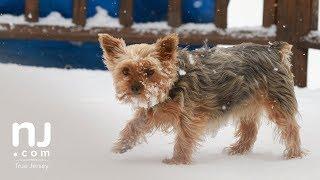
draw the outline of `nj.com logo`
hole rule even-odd
[[[43,130],[43,140],[36,141],[36,129],[38,133],[40,129],[35,127],[33,123],[28,122],[20,123],[12,123],[12,145],[16,148],[13,154],[16,162],[15,167],[19,169],[27,169],[25,168],[34,169],[48,169],[47,161],[50,156],[50,152],[48,148],[51,142],[51,124],[48,122],[44,123]],[[27,134],[27,142],[29,147],[21,147],[20,142],[20,134],[22,130],[26,130]]]
[[[14,147],[18,147],[19,146],[20,138],[20,130],[23,129],[27,129],[28,135],[28,144],[30,147],[34,147],[35,145],[35,127],[33,123],[25,122],[21,124],[15,123],[12,124],[12,144]],[[50,145],[51,139],[51,124],[47,122],[44,125],[44,140],[41,142],[38,141],[37,143],[37,147],[46,147]]]

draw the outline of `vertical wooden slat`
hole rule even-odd
[[[77,25],[84,26],[86,23],[86,18],[87,10],[86,6],[87,4],[87,0],[73,0],[73,23]]]
[[[169,0],[168,5],[168,24],[173,27],[177,27],[181,25],[182,20],[181,19],[182,14],[181,5],[181,0]]]
[[[293,37],[299,38],[307,34],[308,34],[311,29],[312,21],[311,13],[309,12],[312,12],[312,1],[314,0],[296,0],[296,9],[295,14],[298,16],[294,19],[296,20],[295,32],[295,36]],[[294,39],[297,40],[299,39]]]
[[[319,0],[312,0],[312,4],[311,19],[312,17],[311,28],[313,30],[317,30],[318,28],[318,19],[319,15],[318,12],[318,8]]]
[[[295,11],[296,16],[295,21],[296,19],[295,33],[293,37],[293,42],[298,42],[301,38],[302,37],[306,35],[310,32],[312,24],[312,17],[310,12],[312,12],[312,1],[314,0],[296,0],[296,13]],[[297,86],[302,87],[306,87],[307,85],[307,67],[308,53],[308,49],[306,48],[302,48],[296,45],[293,49],[294,56],[293,57],[293,71],[295,75],[295,82]]]
[[[279,0],[278,3],[277,20],[278,18],[277,29],[277,40],[286,41],[294,45],[292,50],[293,52],[293,56],[292,60],[293,66],[292,70],[295,77],[295,84],[300,87],[306,87],[307,83],[307,65],[308,49],[296,45],[300,40],[302,36],[306,35],[311,29],[311,18],[312,4],[312,0]]]
[[[119,16],[120,24],[126,27],[128,27],[132,25],[133,21],[133,0],[121,0],[120,3]]]
[[[292,50],[294,55],[293,56],[293,61],[292,59],[293,64],[293,68],[292,70],[295,77],[295,85],[297,85],[299,87],[306,87],[307,85],[307,71],[308,49],[299,47],[298,46],[294,46]]]
[[[215,21],[215,25],[219,28],[225,29],[227,26],[227,12],[228,4],[229,0],[216,0],[216,8]]]
[[[294,15],[295,7],[295,1],[297,0],[279,0],[277,4],[278,9],[277,14],[277,40],[284,41],[288,41],[286,42],[292,43],[292,36],[294,35],[295,13]]]
[[[263,25],[264,27],[268,27],[274,24],[276,24],[276,17],[277,5],[277,1],[279,0],[264,0],[263,15]]]
[[[37,0],[25,0],[25,17],[26,21],[31,22],[37,22],[39,19],[39,1]]]

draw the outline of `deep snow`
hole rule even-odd
[[[273,126],[269,123],[263,123],[260,129],[257,141],[252,152],[244,156],[228,156],[222,149],[234,141],[233,135],[234,127],[228,126],[222,129],[215,138],[208,136],[194,157],[194,163],[189,166],[171,166],[160,163],[162,159],[171,155],[172,149],[173,135],[166,136],[158,132],[148,138],[148,144],[144,143],[124,155],[111,154],[110,149],[120,130],[131,116],[132,112],[129,106],[121,105],[115,100],[110,73],[102,71],[47,69],[6,64],[0,64],[0,80],[1,84],[0,105],[1,124],[0,129],[1,168],[0,179],[34,178],[59,179],[155,179],[274,179],[320,179],[320,146],[319,141],[320,133],[318,129],[320,113],[319,109],[320,103],[320,90],[296,89],[301,116],[300,120],[302,141],[303,147],[311,151],[305,158],[293,160],[283,160],[281,156],[283,148],[277,141],[273,141]],[[50,146],[51,156],[48,162],[49,167],[47,171],[36,169],[30,169],[24,170],[15,168],[15,162],[12,154],[14,149],[11,144],[11,124],[15,122],[26,122],[33,122],[41,128],[44,122],[50,122],[52,126],[52,141]]]

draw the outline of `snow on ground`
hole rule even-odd
[[[303,147],[309,150],[309,155],[302,159],[290,160],[283,160],[281,157],[283,146],[273,140],[273,126],[264,122],[260,129],[257,141],[252,152],[244,156],[228,156],[222,149],[234,141],[233,135],[234,127],[228,126],[222,129],[215,138],[208,136],[194,157],[194,163],[189,166],[171,166],[160,163],[163,158],[171,156],[173,143],[173,135],[167,136],[157,132],[150,137],[147,144],[142,144],[126,154],[120,155],[111,153],[110,149],[120,130],[133,113],[128,106],[118,104],[115,99],[110,74],[104,71],[51,69],[30,67],[6,64],[0,64],[0,80],[1,84],[0,105],[1,124],[0,129],[0,170],[1,168],[0,179],[62,179],[152,179],[202,179],[262,179],[320,179],[319,169],[320,165],[319,123],[320,90],[296,89],[299,104],[301,132]],[[49,148],[51,156],[48,162],[49,167],[48,171],[36,169],[16,169],[13,154],[14,150],[11,144],[11,124],[15,122],[26,122],[32,122],[41,127],[44,122],[50,122],[52,126],[52,140]]]
[[[308,59],[308,71],[307,78],[308,88],[311,89],[320,89],[320,50],[310,49],[309,48]]]

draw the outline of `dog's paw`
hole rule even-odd
[[[284,155],[283,155],[285,159],[291,159],[300,158],[304,157],[307,153],[303,151],[300,149],[288,149],[284,151]]]
[[[131,149],[132,149],[132,147],[128,145],[121,145],[117,144],[112,148],[112,152],[118,154],[122,154],[126,152]]]
[[[248,153],[250,150],[250,148],[248,148],[240,146],[235,146],[231,145],[231,146],[225,148],[224,151],[229,155],[242,155]]]
[[[181,164],[186,165],[191,164],[191,161],[184,160],[184,159],[171,158],[167,158],[161,161],[164,163],[170,165],[179,165]]]

